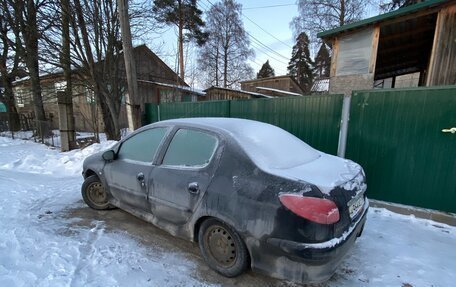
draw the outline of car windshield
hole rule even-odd
[[[266,169],[274,168],[279,169],[285,169],[305,164],[315,160],[320,157],[319,152],[295,136],[282,129],[272,125],[255,122],[251,122],[240,125],[241,126],[231,130],[235,138],[253,161],[261,168]]]

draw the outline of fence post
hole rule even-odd
[[[231,101],[233,100],[228,100],[228,118],[231,118],[231,113],[232,115],[231,110]]]
[[[60,142],[61,146],[61,152],[68,151],[75,148],[75,135],[74,122],[74,118],[69,116],[73,113],[69,111],[72,109],[72,99],[67,97],[66,93],[62,92],[57,92],[58,101],[59,117]]]
[[[346,147],[348,130],[349,123],[350,107],[351,99],[351,95],[344,95],[342,108],[341,123],[339,136],[339,140],[337,154],[340,157],[345,158]]]

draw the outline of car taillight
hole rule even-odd
[[[293,213],[299,216],[307,219],[314,222],[322,224],[331,224],[335,223],[339,221],[340,217],[339,211],[336,205],[333,201],[327,199],[311,197],[307,197],[295,194],[283,194],[279,196],[280,202]]]

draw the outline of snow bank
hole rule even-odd
[[[43,145],[39,145],[21,140],[14,140],[2,137],[0,140],[0,146],[29,145],[27,146],[33,145],[33,149],[28,149],[28,152],[20,157],[6,163],[0,165],[0,169],[10,169],[25,172],[41,174],[49,174],[65,176],[76,175],[76,174],[80,175],[82,170],[82,164],[85,158],[97,152],[108,149],[116,143],[116,141],[106,141],[98,144],[94,144],[82,150],[75,150],[63,153],[55,149],[51,149]]]

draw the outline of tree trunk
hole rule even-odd
[[[32,88],[33,104],[36,122],[36,127],[39,137],[43,138],[49,134],[49,126],[46,117],[43,104],[41,90],[39,75],[38,50],[38,38],[37,21],[35,4],[33,0],[27,0],[26,6],[27,18],[27,23],[21,23],[21,29],[24,36],[26,65],[29,72],[30,79]]]
[[[219,62],[219,48],[217,44],[216,50],[215,65],[215,86],[218,87],[219,85],[219,70],[218,72],[219,68],[218,66]]]
[[[183,34],[184,24],[181,1],[178,1],[179,7],[178,6],[179,12],[179,13],[178,36],[179,62],[180,74],[180,78],[184,81],[185,81],[184,76],[185,76],[184,67],[184,61],[183,40]]]
[[[61,137],[61,147],[62,151],[67,151],[76,147],[75,129],[73,108],[72,95],[72,83],[70,39],[70,8],[68,0],[61,0],[62,16],[62,48],[61,59],[60,59],[63,69],[64,78],[66,82],[66,86],[64,96],[63,103],[58,103],[65,105],[62,108],[65,115],[59,115],[59,125]]]
[[[113,117],[111,117],[110,109],[107,104],[106,101],[100,101],[99,103],[102,114],[105,127],[104,129],[106,136],[107,140],[120,140],[121,137],[119,128],[118,121],[116,123]],[[102,95],[99,95],[98,98],[102,97]]]
[[[227,73],[228,69],[228,47],[225,47],[224,50],[224,71],[223,75],[224,81],[224,88],[227,88],[227,81],[228,77]]]
[[[0,66],[1,82],[4,89],[3,95],[1,95],[0,99],[3,101],[7,108],[9,128],[10,131],[15,131],[20,130],[20,124],[19,115],[16,108],[13,90],[12,83],[12,76],[15,75],[8,74],[8,70],[6,66],[6,60],[8,56],[7,54],[9,49],[6,44],[1,58],[0,56]]]
[[[339,22],[339,26],[343,26],[345,23],[345,0],[340,0],[340,9]]]
[[[8,126],[10,131],[16,131],[20,130],[20,121],[19,116],[15,103],[12,85],[10,77],[2,72],[1,71],[2,85],[3,83],[4,92],[1,98],[7,108],[8,118]]]
[[[139,97],[137,80],[136,67],[133,53],[132,42],[128,12],[128,0],[118,0],[118,5],[120,20],[121,33],[125,67],[128,86],[128,93],[126,96],[126,101],[127,117],[130,131],[133,131],[140,127],[140,118],[138,118],[139,115],[136,111],[136,106],[138,102]]]
[[[98,103],[100,106],[105,126],[105,132],[108,140],[120,140],[120,131],[118,121],[119,111],[115,109],[115,106],[112,99],[111,99],[103,93],[100,87],[100,83],[102,80],[99,76],[95,68],[95,63],[85,22],[82,8],[79,0],[75,0],[74,3],[78,21],[78,25],[80,30],[85,51],[91,78],[91,83],[93,87],[95,98],[98,99]]]

